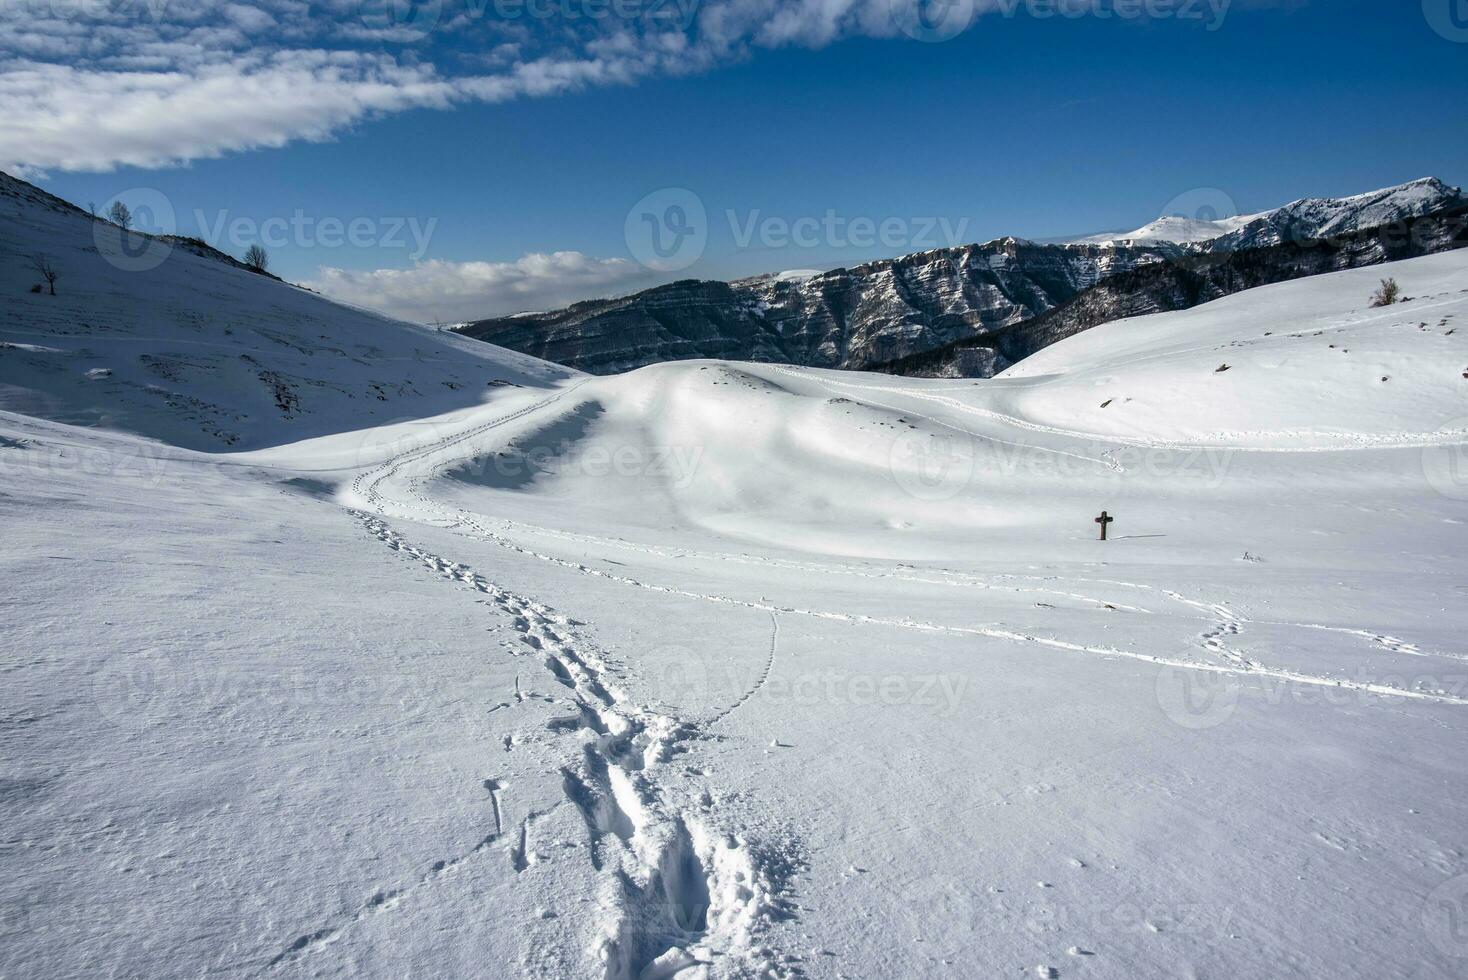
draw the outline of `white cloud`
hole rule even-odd
[[[260,32],[276,26],[276,20],[269,12],[260,8],[235,4],[231,4],[225,7],[225,15],[234,25],[247,32]]]
[[[27,61],[0,72],[0,103],[5,106],[5,124],[0,129],[0,169],[107,170],[119,165],[155,167],[241,150],[280,146],[294,139],[319,140],[367,116],[425,106],[446,107],[455,96],[454,88],[427,67],[405,67],[384,56],[349,52],[291,51],[265,57],[244,56],[183,71],[98,71]]]
[[[676,0],[608,5],[602,0],[545,0],[502,8],[523,11],[519,18],[500,17],[494,4],[451,0],[255,0],[0,0],[0,169],[106,170],[122,165],[155,167],[306,139],[323,140],[368,117],[426,107],[443,109],[464,101],[543,97],[591,86],[633,83],[644,77],[704,71],[763,47],[820,47],[852,36],[891,37],[913,32],[915,4],[964,26],[980,15],[1015,11],[1018,0],[819,0]],[[1233,0],[1242,7],[1297,6],[1302,0]],[[607,13],[632,10],[631,18]]]
[[[625,259],[598,259],[573,250],[547,254],[534,252],[512,262],[451,262],[439,260],[424,262],[407,269],[385,269],[357,272],[327,267],[319,269],[316,278],[303,285],[336,299],[417,323],[456,322],[529,310],[555,309],[583,299],[630,291],[651,284],[649,271]]]

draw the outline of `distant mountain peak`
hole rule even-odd
[[[1224,243],[1226,251],[1277,243],[1288,238],[1299,240],[1326,237],[1384,224],[1440,210],[1464,199],[1462,191],[1435,177],[1424,177],[1399,185],[1342,198],[1306,198],[1260,213],[1207,219],[1167,214],[1131,232],[1100,234],[1073,240],[1071,244],[1109,245],[1171,242],[1183,246],[1206,246],[1232,236],[1240,236],[1239,240]],[[1247,234],[1257,226],[1257,234]],[[1286,228],[1290,234],[1277,234]]]

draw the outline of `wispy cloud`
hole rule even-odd
[[[6,115],[0,134],[0,168],[27,170],[105,170],[121,165],[153,167],[301,140],[321,140],[370,117],[420,108],[444,109],[463,102],[547,96],[590,86],[629,84],[649,76],[694,73],[745,57],[758,48],[824,46],[851,36],[943,39],[960,33],[983,16],[1027,16],[1038,0],[314,0],[0,0],[0,100]],[[1300,0],[1158,0],[1169,10],[1219,11],[1230,6],[1292,6]],[[1112,0],[1065,0],[1105,5]]]
[[[21,61],[0,72],[0,99],[7,116],[0,140],[0,169],[108,170],[118,165],[156,167],[248,149],[280,146],[294,139],[321,139],[364,117],[422,106],[445,107],[455,98],[453,85],[436,76],[431,67],[401,65],[383,55],[319,51],[281,51],[267,56],[239,56],[210,65],[163,71],[125,69],[101,72],[65,65]]]
[[[597,259],[572,250],[547,254],[534,252],[511,262],[455,262],[431,260],[406,269],[384,269],[362,272],[323,267],[307,286],[333,298],[419,323],[454,322],[524,311],[558,308],[582,299],[632,290],[650,284],[649,271],[631,261],[620,259]]]

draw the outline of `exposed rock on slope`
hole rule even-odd
[[[1461,191],[1429,178],[1350,199],[1301,201],[1260,215],[1218,224],[1215,238],[1191,224],[1187,245],[1148,237],[1045,245],[1014,238],[925,252],[800,279],[766,276],[729,283],[685,280],[615,299],[584,302],[560,311],[481,320],[458,328],[466,335],[598,374],[615,373],[662,361],[707,357],[764,361],[831,368],[868,369],[959,342],[999,334],[1059,307],[1111,276],[1188,258],[1336,235],[1450,209],[1463,203]]]
[[[987,377],[1051,344],[1104,323],[1147,314],[1187,309],[1237,292],[1279,282],[1422,256],[1468,246],[1468,207],[1359,231],[1334,238],[1281,244],[1218,255],[1193,255],[1174,262],[1153,264],[1112,277],[1044,315],[1003,330],[876,366],[876,370],[902,375],[925,377]]]

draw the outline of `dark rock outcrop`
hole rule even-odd
[[[596,374],[616,373],[663,361],[708,357],[859,370],[878,369],[943,348],[987,348],[1001,355],[993,363],[971,353],[960,369],[970,374],[1001,369],[1029,345],[1016,330],[1118,276],[1143,275],[1145,283],[1167,282],[1171,270],[1203,269],[1238,251],[1358,233],[1361,228],[1447,211],[1465,203],[1461,191],[1429,179],[1351,198],[1301,201],[1261,215],[1224,235],[1183,245],[1146,238],[1045,245],[1014,238],[919,253],[798,279],[770,275],[732,282],[684,280],[615,299],[582,302],[563,310],[482,320],[457,328],[466,335]],[[1164,307],[1161,299],[1119,291],[1095,308],[1110,305],[1120,317]],[[1203,295],[1219,285],[1178,283],[1178,304],[1193,287]]]
[[[1468,206],[1326,239],[1281,244],[1228,253],[1186,256],[1176,261],[1154,264],[1113,276],[1046,314],[1006,329],[872,367],[881,372],[918,377],[987,377],[1045,347],[1100,324],[1131,317],[1189,308],[1240,291],[1274,283],[1468,247]]]

